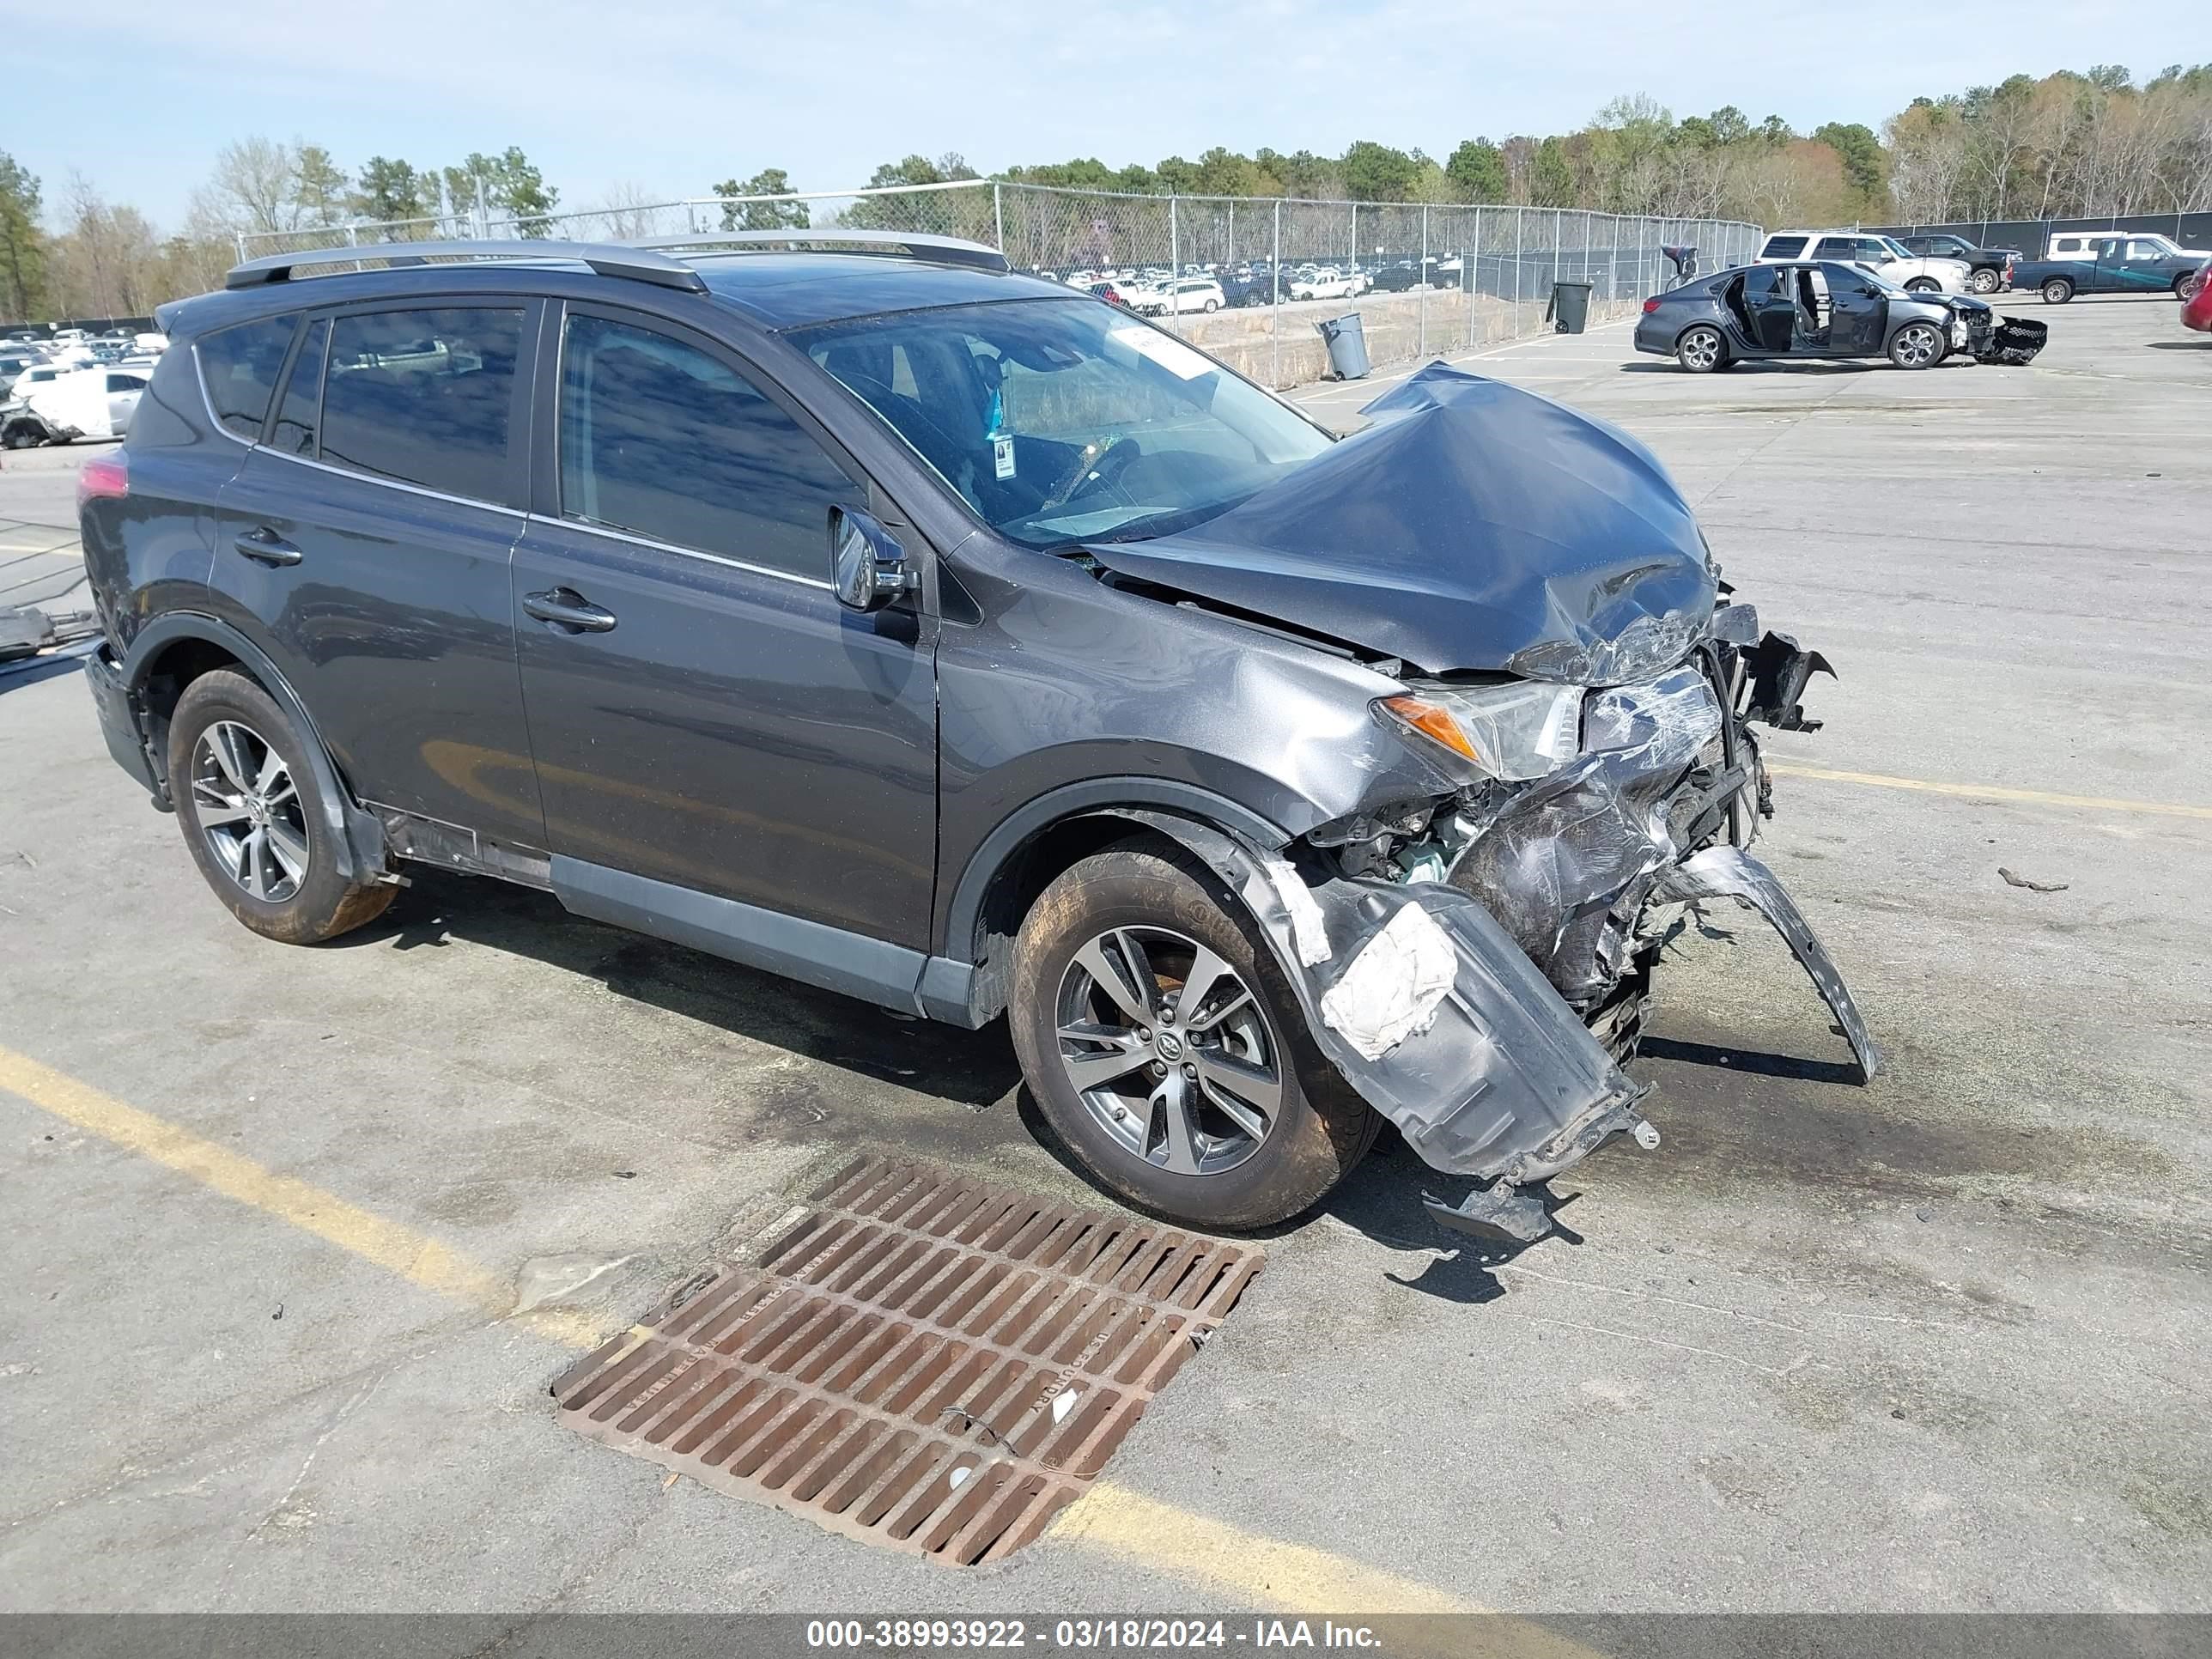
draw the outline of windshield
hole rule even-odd
[[[1232,507],[1328,447],[1329,437],[1279,402],[1170,335],[1096,300],[994,302],[862,319],[793,332],[793,342],[885,421],[987,523],[1017,543],[1042,549],[1084,540],[1132,540],[1188,526]]]

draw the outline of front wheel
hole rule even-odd
[[[264,690],[240,673],[222,669],[205,673],[188,684],[171,717],[167,772],[177,821],[204,879],[241,923],[265,937],[293,944],[319,943],[350,931],[383,913],[397,893],[396,885],[354,882],[341,873],[319,784],[306,761],[307,739]]]
[[[1923,276],[1911,279],[1905,285],[1906,291],[1921,294],[1937,293],[1941,291],[1941,284],[1934,279]]]
[[[1719,331],[1710,325],[1695,325],[1685,331],[1677,343],[1677,359],[1686,371],[1695,374],[1711,373],[1720,366],[1725,357],[1725,343]]]
[[[1309,1209],[1342,1180],[1367,1149],[1380,1121],[1318,1050],[1279,963],[1243,915],[1239,901],[1203,866],[1179,850],[1133,842],[1083,860],[1052,882],[1032,907],[1016,942],[1008,1023],[1032,1095],[1054,1133],[1099,1183],[1142,1209],[1197,1228],[1254,1229],[1285,1221]]]
[[[1202,308],[1205,313],[1210,313],[1215,312],[1218,307],[1218,302],[1209,298],[1204,303]]]
[[[2041,288],[2042,297],[2046,303],[2057,305],[2069,302],[2076,290],[2070,280],[2061,277],[2054,277],[2044,283]]]
[[[1911,322],[1898,330],[1890,341],[1888,355],[1893,364],[1902,369],[1925,369],[1941,362],[1948,346],[1942,331],[1931,322]]]

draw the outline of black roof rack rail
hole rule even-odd
[[[289,281],[297,269],[375,260],[395,265],[426,264],[430,260],[498,260],[533,263],[580,263],[600,275],[630,278],[686,291],[704,292],[705,282],[687,265],[642,245],[516,239],[491,240],[460,240],[339,246],[266,256],[238,264],[228,271],[224,286],[234,290]]]
[[[690,250],[706,252],[725,248],[733,249],[817,246],[849,252],[873,252],[998,271],[1009,270],[1009,263],[1003,252],[981,243],[952,237],[886,230],[842,228],[711,231],[641,240],[630,244],[640,250],[663,251]]]

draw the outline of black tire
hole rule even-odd
[[[2196,273],[2191,270],[2176,276],[2171,288],[2176,299],[2185,303],[2192,297],[2196,290]]]
[[[18,422],[9,426],[0,441],[7,449],[19,450],[34,447],[45,441],[45,434],[27,423]]]
[[[1710,325],[1699,324],[1685,330],[1678,337],[1675,355],[1684,370],[1695,374],[1711,373],[1727,363],[1729,355],[1725,339],[1718,329]]]
[[[1936,324],[1917,320],[1905,323],[1891,335],[1887,352],[1894,367],[1912,371],[1929,368],[1941,363],[1948,353],[1948,341],[1944,331]]]
[[[1942,291],[1941,283],[1931,278],[1922,276],[1909,280],[1905,285],[1906,291],[1915,293],[1938,293]]]
[[[1302,1215],[1336,1186],[1370,1146],[1382,1122],[1315,1044],[1282,968],[1231,894],[1209,870],[1180,849],[1147,841],[1121,844],[1082,860],[1056,878],[1033,904],[1017,939],[1008,1016],[1014,1045],[1033,1097],[1057,1138],[1102,1186],[1141,1210],[1189,1226],[1250,1231]],[[1237,1163],[1216,1173],[1191,1175],[1161,1168],[1109,1133],[1069,1075],[1060,1058],[1060,997],[1079,951],[1113,929],[1155,929],[1180,934],[1212,951],[1253,991],[1280,1083],[1280,1103],[1267,1135]]]
[[[2001,279],[1998,271],[1987,268],[1972,270],[1968,280],[1968,286],[1972,294],[1984,295],[1996,292],[2000,286]]]
[[[1205,313],[1212,313],[1219,308],[1218,302],[1209,298],[1204,303],[1202,308]]]
[[[2076,290],[2071,280],[2063,277],[2052,277],[2045,281],[2041,286],[2042,299],[2048,304],[2064,304],[2070,301]]]
[[[191,682],[171,717],[167,763],[177,820],[196,865],[216,896],[244,926],[270,939],[293,944],[318,944],[351,931],[381,915],[398,891],[393,884],[350,881],[340,873],[333,834],[326,822],[325,802],[313,771],[306,763],[307,741],[283,710],[262,688],[240,672],[216,669]],[[230,781],[217,774],[206,789],[195,786],[202,739],[220,726],[242,729],[281,762],[293,792],[277,809],[263,811],[259,821],[280,818],[291,842],[306,843],[306,865],[295,882],[270,884],[267,896],[251,891],[236,867],[227,869],[218,860],[208,822]],[[285,874],[272,850],[262,867]],[[240,867],[254,863],[249,854]]]

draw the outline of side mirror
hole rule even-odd
[[[913,586],[914,579],[899,544],[870,514],[834,507],[828,518],[835,588],[840,602],[863,613],[883,609]]]

